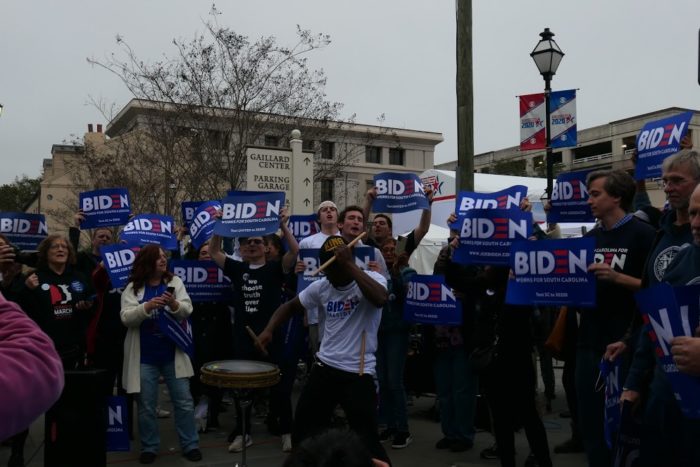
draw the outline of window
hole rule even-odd
[[[323,141],[321,147],[321,158],[324,159],[333,159],[334,155],[334,144],[333,142]]]
[[[309,151],[313,151],[315,146],[315,141],[313,140],[303,140],[302,145],[302,149],[305,150]]]
[[[321,201],[334,199],[334,179],[322,179],[321,182]]]
[[[271,135],[265,135],[264,140],[264,145],[270,147],[277,147],[279,144],[279,139],[277,136]]]
[[[366,146],[366,152],[365,150],[366,158],[366,163],[372,163],[381,164],[381,147],[373,146]]]
[[[404,157],[405,153],[404,149],[400,148],[389,148],[389,165],[404,165],[405,162]]]

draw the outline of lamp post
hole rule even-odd
[[[546,127],[546,159],[547,191],[548,198],[551,198],[553,186],[553,158],[551,145],[550,112],[550,98],[551,89],[550,84],[564,55],[557,43],[553,39],[554,34],[546,27],[543,32],[539,34],[541,39],[530,54],[545,82],[545,105],[546,119],[545,123]]]

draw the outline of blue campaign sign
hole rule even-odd
[[[100,247],[100,255],[113,287],[116,288],[125,288],[136,256],[141,246],[130,246],[123,244],[116,244],[112,245],[105,245]]]
[[[316,214],[312,214],[308,215],[293,215],[289,217],[288,227],[298,242],[305,238],[306,238],[319,232],[320,230]]]
[[[425,210],[429,209],[429,204],[424,192],[422,180],[416,174],[408,173],[397,173],[383,172],[374,176],[374,183],[376,188],[377,196],[373,203],[372,208],[373,212],[401,213],[421,209]]]
[[[320,266],[319,255],[319,249],[308,249],[304,248],[299,250],[298,256],[300,261],[304,263],[304,271],[297,273],[297,293],[299,293],[309,286],[310,284],[323,277],[322,272],[321,274],[313,275]]]
[[[207,201],[201,203],[196,210],[189,227],[189,232],[193,247],[198,250],[205,242],[211,238],[216,221],[216,213],[221,210],[221,203],[218,201]]]
[[[500,191],[491,193],[482,193],[463,191],[459,192],[456,201],[455,212],[458,216],[472,209],[518,209],[522,200],[527,197],[527,187],[523,185],[515,185]]]
[[[674,361],[671,352],[671,341],[674,337],[683,336],[693,336],[695,330],[698,325],[700,312],[698,302],[698,297],[700,293],[700,284],[675,288],[666,283],[661,283],[650,288],[639,291],[635,296],[639,308],[647,331],[655,347],[658,363],[665,373],[673,389],[675,397],[679,404],[684,416],[694,419],[700,419],[700,378],[679,371]]]
[[[127,223],[131,212],[128,191],[126,188],[109,188],[79,193],[79,206],[85,217],[84,221],[80,223],[82,229],[86,229],[119,225],[123,225]]]
[[[585,238],[532,241],[528,240],[514,241],[510,251],[510,266],[514,274],[508,283],[506,297],[506,303],[517,305],[572,305],[584,307],[593,307],[596,301],[596,284],[595,275],[587,271],[589,265],[594,262],[595,239]]]
[[[223,271],[218,267],[214,261],[180,260],[171,260],[169,266],[171,271],[183,281],[188,294],[193,302],[228,302],[232,300],[233,296],[233,292],[230,279],[224,275]]]
[[[687,134],[689,124],[694,112],[686,112],[681,114],[645,124],[637,137],[636,143],[637,151],[637,160],[635,174],[636,180],[661,177],[662,173],[662,162],[668,156],[680,150],[680,140]]]
[[[251,194],[253,192],[238,192],[238,194],[226,197],[222,202],[222,217],[216,222],[214,233],[227,237],[238,237],[261,236],[276,232],[279,227],[280,213],[285,203],[285,194],[281,192],[259,192]]]
[[[196,210],[203,201],[185,201],[181,203],[181,207],[182,221],[184,226],[189,229],[192,220],[195,214]]]
[[[579,172],[563,173],[558,176],[554,185],[550,205],[550,209],[547,215],[547,221],[551,223],[566,222],[594,222],[595,218],[591,213],[590,207],[588,204],[588,193],[586,185],[586,179],[590,171],[581,171]]]
[[[127,402],[125,396],[107,396],[107,409],[106,452],[126,452],[130,451],[130,441],[128,429],[129,425],[128,417],[129,413],[127,409]]]
[[[604,398],[605,402],[604,415],[605,421],[604,434],[607,445],[611,450],[613,447],[613,434],[618,432],[620,424],[621,416],[620,397],[622,392],[621,369],[622,359],[619,357],[612,362],[604,359],[599,363],[600,379],[604,384]]]
[[[462,308],[461,303],[455,297],[451,289],[444,283],[444,276],[438,275],[421,275],[417,274],[412,276],[407,285],[407,291],[404,306],[403,317],[405,321],[437,325],[452,325],[456,326],[462,324]]]
[[[177,240],[174,231],[174,222],[172,217],[158,214],[140,214],[131,219],[126,225],[122,231],[120,237],[121,239],[131,245],[159,244],[164,250],[177,250]]]
[[[452,261],[462,264],[500,265],[508,265],[511,244],[515,240],[526,239],[532,235],[532,213],[522,211],[518,209],[472,209],[458,216],[458,220],[449,228],[459,230],[459,247],[454,250]]]
[[[20,249],[29,251],[36,250],[37,246],[48,236],[48,230],[44,215],[40,214],[30,214],[14,212],[0,212],[0,233],[6,236],[9,241]]]

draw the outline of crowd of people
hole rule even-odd
[[[444,276],[462,306],[461,326],[421,325],[419,334],[403,313],[408,283],[416,273],[407,262],[430,227],[430,209],[424,210],[415,229],[399,241],[393,237],[391,216],[370,211],[377,189],[367,191],[364,206],[349,205],[340,211],[332,200],[322,201],[316,212],[319,232],[298,242],[289,229],[286,210],[280,216],[279,234],[237,238],[237,250],[216,234],[196,250],[182,236],[183,248],[170,252],[155,244],[143,246],[137,253],[126,288],[114,288],[102,262],[99,249],[118,238],[109,227],[91,230],[89,250],[78,252],[82,213],[77,213],[68,237],[52,234],[42,241],[35,254],[21,253],[0,234],[0,344],[2,401],[0,438],[10,437],[10,467],[23,466],[27,426],[42,412],[60,407],[64,372],[85,367],[105,370],[99,389],[106,396],[120,393],[136,404],[141,464],[154,463],[160,453],[158,383],[166,384],[183,457],[194,462],[202,460],[199,435],[219,426],[224,390],[201,382],[201,366],[215,360],[256,360],[276,364],[281,370],[281,381],[255,397],[268,399],[267,429],[281,437],[281,450],[292,453],[285,465],[341,465],[338,452],[359,465],[392,465],[384,443],[397,450],[409,447],[413,440],[408,421],[406,371],[410,337],[420,334],[422,349],[431,361],[441,435],[436,431],[435,448],[461,452],[474,448],[477,395],[487,399],[495,445],[481,456],[498,458],[502,466],[515,466],[514,433],[523,427],[531,450],[526,466],[552,466],[550,448],[536,399],[537,373],[532,354],[542,350],[542,323],[561,318],[566,329],[563,383],[572,420],[572,439],[554,448],[557,453],[584,452],[590,466],[611,466],[615,455],[605,431],[604,394],[596,389],[601,360],[622,359],[623,403],[630,403],[641,420],[640,466],[700,466],[700,423],[683,415],[636,307],[634,292],[664,282],[680,286],[700,281],[700,154],[687,148],[664,160],[662,182],[669,202],[662,211],[651,207],[643,186],[623,170],[594,171],[587,176],[588,203],[598,224],[586,236],[595,240],[595,260],[588,268],[597,281],[595,307],[560,310],[506,304],[505,297],[510,271],[506,266],[462,265],[451,258],[459,245],[456,230],[439,254],[433,272]],[[169,256],[214,261],[231,283],[234,299],[229,302],[192,302],[183,281],[168,269]],[[700,336],[674,338],[671,348],[679,371],[700,377]],[[253,445],[251,406],[235,398],[236,426],[230,428],[229,451],[238,452]],[[331,261],[321,278],[296,294],[297,275],[308,267],[297,257],[300,249],[317,249],[320,264]],[[170,323],[191,322],[194,350],[184,347],[172,334]],[[291,400],[299,360],[307,360],[310,370],[294,410]],[[352,257],[352,245],[374,247],[374,259],[362,270]],[[21,373],[37,382],[24,394],[9,391]],[[552,366],[542,366],[548,405],[554,395]],[[339,405],[350,432],[330,431]],[[535,225],[533,241],[557,237],[555,225],[543,230]],[[347,445],[360,446],[350,454]],[[520,209],[531,208],[525,199]]]

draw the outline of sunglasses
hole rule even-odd
[[[264,243],[262,239],[248,239],[246,240],[241,242],[241,244],[246,245],[260,245]]]

